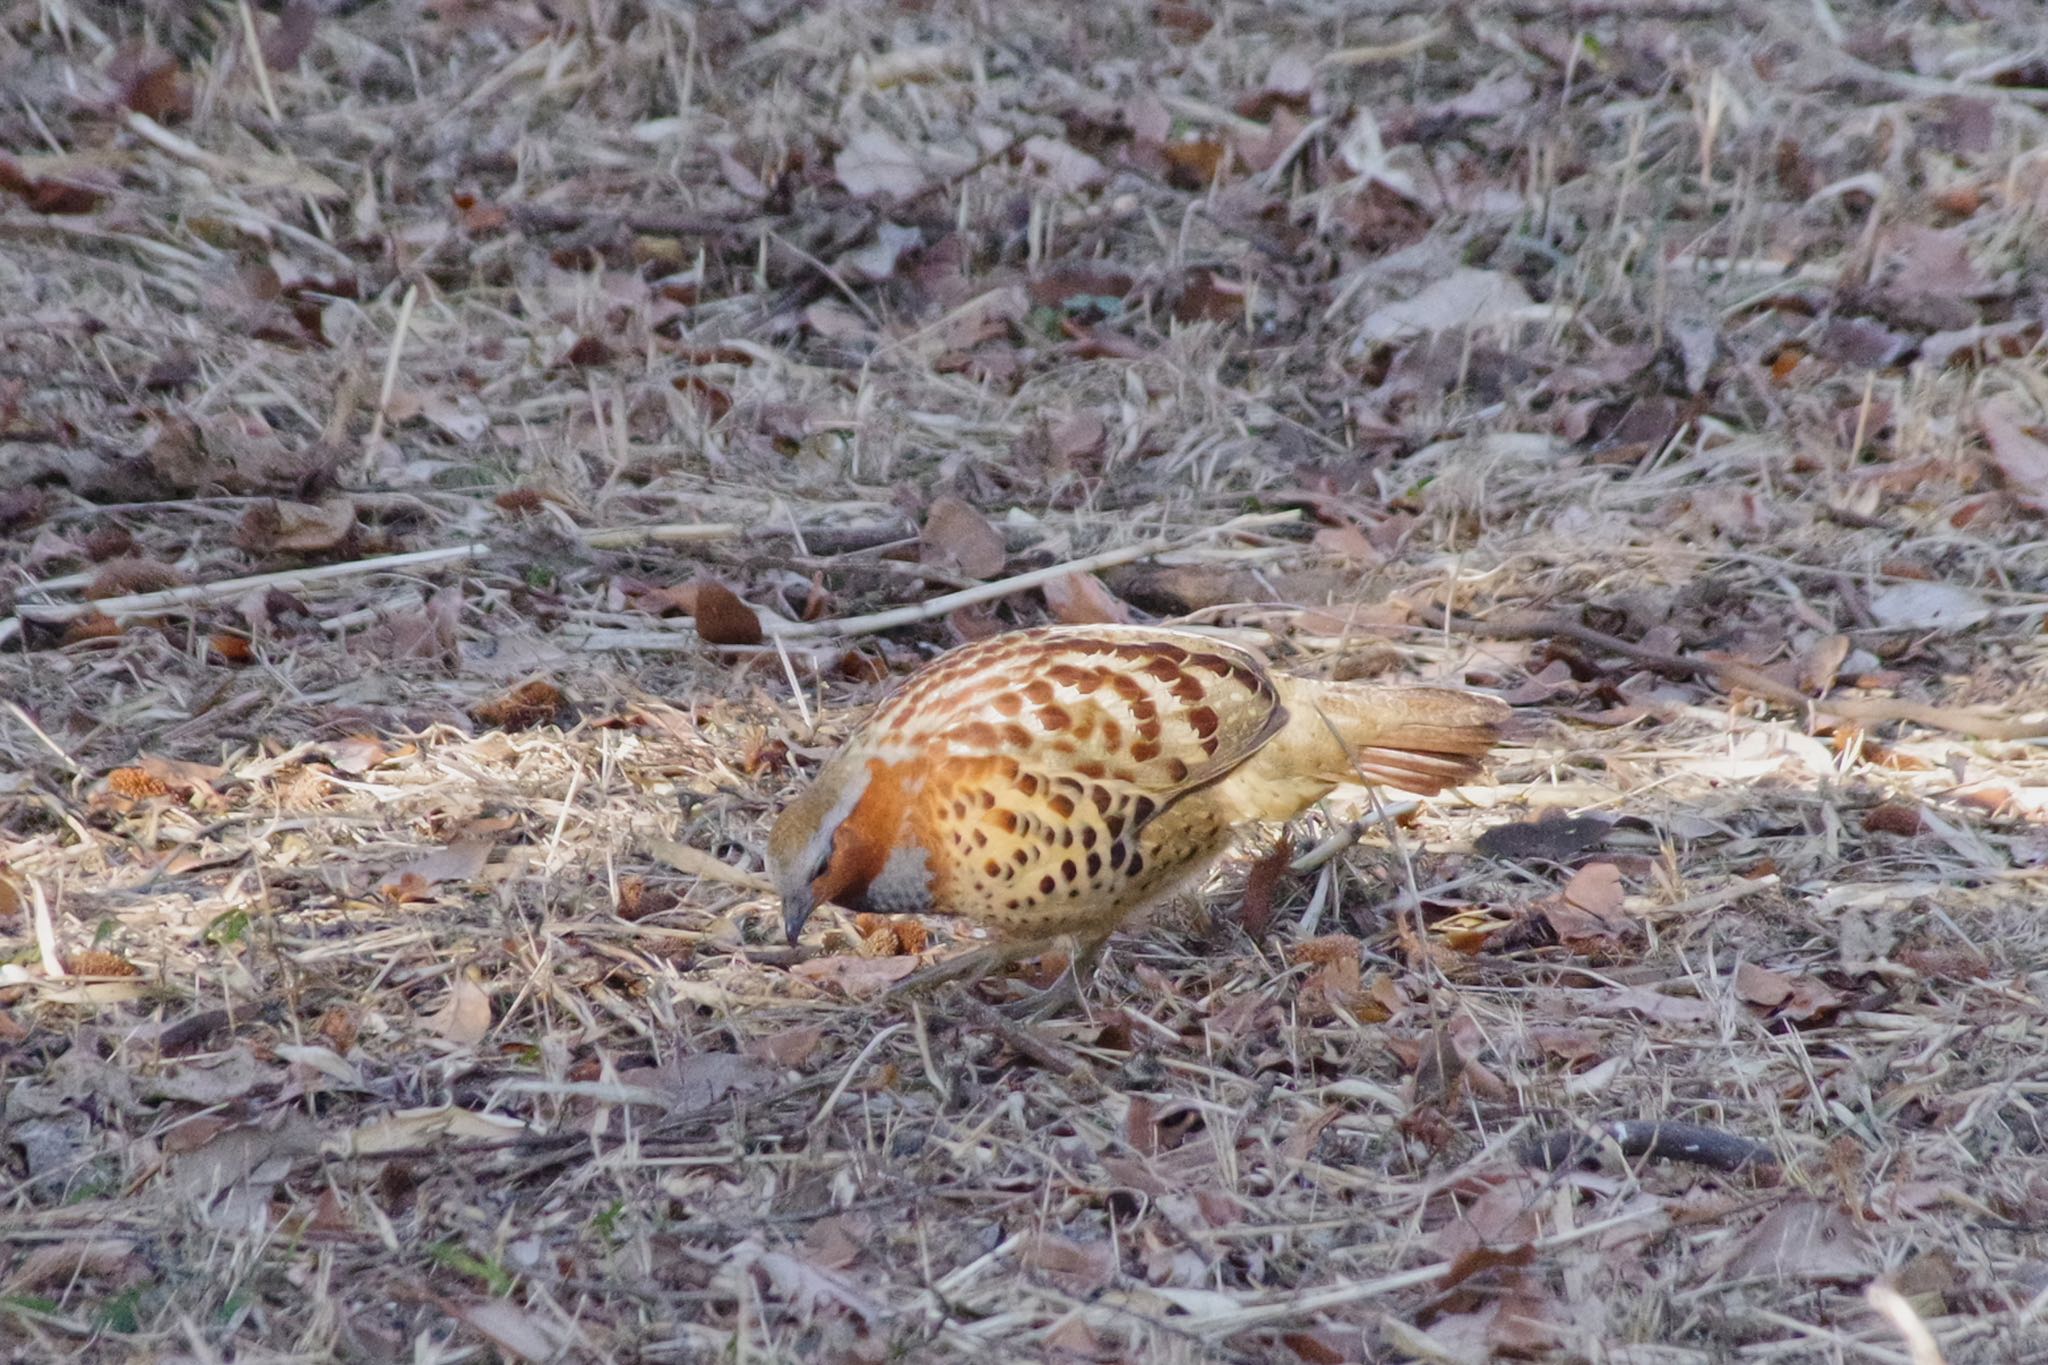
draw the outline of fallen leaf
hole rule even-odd
[[[1065,193],[1074,193],[1107,180],[1108,170],[1100,160],[1074,147],[1066,141],[1043,135],[1037,135],[1026,139],[1020,148],[1024,158],[1042,174],[1055,190]]]
[[[67,1285],[76,1280],[113,1279],[120,1286],[148,1277],[146,1265],[134,1255],[135,1243],[123,1238],[105,1238],[62,1242],[34,1248],[22,1259],[6,1287],[11,1294]]]
[[[735,1246],[730,1253],[732,1268],[757,1275],[769,1288],[807,1315],[827,1305],[869,1323],[882,1316],[882,1309],[844,1277],[785,1252],[770,1251],[750,1239]]]
[[[2005,487],[2024,505],[2037,512],[2048,511],[2048,441],[2042,438],[2044,423],[2027,421],[2030,415],[2014,395],[2001,394],[1985,401],[1979,408],[1979,422]]]
[[[468,971],[464,969],[451,983],[449,997],[443,1006],[423,1020],[426,1027],[450,1042],[466,1046],[480,1042],[489,1032],[492,1022],[492,1009],[489,995]]]
[[[876,226],[872,240],[841,255],[835,264],[843,276],[857,284],[876,284],[894,278],[903,255],[924,246],[924,235],[921,230],[884,221]]]
[[[1621,916],[1624,897],[1620,867],[1610,862],[1593,862],[1579,869],[1562,890],[1563,899],[1573,907],[1600,919],[1617,920]]]
[[[854,133],[833,160],[834,174],[849,193],[861,199],[885,194],[907,199],[924,188],[928,181],[916,155],[892,135],[878,128],[870,127]]]
[[[1863,828],[1867,831],[1905,837],[1917,836],[1922,830],[1924,822],[1919,807],[1905,802],[1889,802],[1867,810],[1862,819]]]
[[[907,977],[918,968],[919,958],[913,956],[863,957],[847,955],[835,955],[796,963],[789,968],[790,974],[813,985],[836,987],[849,996],[857,998],[876,994],[888,986]]]
[[[1271,925],[1277,888],[1293,857],[1293,843],[1287,835],[1282,834],[1273,849],[1253,862],[1247,878],[1242,898],[1239,923],[1246,935],[1254,939],[1263,937]]]
[[[522,1361],[543,1362],[561,1359],[564,1349],[573,1339],[570,1329],[556,1317],[543,1315],[506,1299],[492,1298],[461,1305],[444,1303],[447,1312],[473,1329],[506,1354]]]
[[[1852,651],[1851,641],[1845,634],[1831,634],[1817,639],[1799,654],[1796,661],[1796,677],[1801,689],[1815,696],[1823,696],[1833,688],[1842,667]]]
[[[666,1099],[669,1113],[676,1115],[702,1114],[734,1095],[758,1094],[774,1088],[780,1079],[777,1069],[765,1061],[739,1053],[705,1052],[678,1055],[656,1067],[633,1068],[620,1072],[620,1082],[656,1091]]]
[[[824,1028],[816,1025],[806,1025],[786,1029],[764,1036],[750,1039],[743,1047],[747,1054],[786,1069],[798,1070],[815,1054],[825,1037]]]
[[[959,498],[947,496],[934,500],[926,516],[920,547],[920,562],[984,581],[1001,574],[1008,557],[1003,535],[977,510]]]
[[[496,844],[492,840],[466,839],[459,840],[427,854],[397,869],[380,885],[379,890],[394,900],[393,889],[411,890],[429,888],[444,882],[467,882],[475,880],[487,864]]]
[[[238,547],[256,553],[329,551],[349,540],[357,524],[357,509],[352,499],[338,495],[316,504],[270,500],[251,505],[241,519],[234,538]]]
[[[512,1142],[528,1131],[525,1123],[504,1117],[480,1114],[449,1105],[403,1110],[362,1125],[325,1143],[324,1149],[344,1156],[371,1156],[417,1148],[431,1148],[454,1141]]]
[[[1462,266],[1429,283],[1408,299],[1384,305],[1368,316],[1359,331],[1360,344],[1369,345],[1460,328],[1480,328],[1522,320],[1534,309],[1533,301],[1513,275]]]
[[[1131,609],[1092,574],[1069,574],[1045,583],[1041,589],[1050,612],[1059,623],[1071,625],[1128,623],[1132,618]]]
[[[265,64],[273,71],[284,71],[295,67],[309,46],[319,17],[320,7],[314,0],[288,0],[279,13],[276,25],[264,39],[262,45]]]
[[[707,580],[697,585],[694,616],[696,632],[707,644],[749,646],[761,644],[765,637],[758,613],[729,589],[714,581]]]
[[[1869,603],[1872,615],[1879,625],[1889,629],[1940,630],[1961,630],[1987,619],[1992,614],[1988,603],[1980,594],[1960,585],[1931,581],[1911,581],[1890,584],[1872,594]]]
[[[1793,1196],[1780,1200],[1771,1213],[1735,1245],[1721,1273],[1731,1279],[1842,1281],[1866,1279],[1876,1268],[1854,1220],[1836,1204]]]
[[[1748,962],[1739,964],[1733,981],[1738,996],[1746,1002],[1767,1010],[1775,1008],[1789,998],[1793,991],[1792,980],[1783,974]]]

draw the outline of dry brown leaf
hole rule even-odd
[[[488,1034],[492,1023],[492,1009],[490,996],[466,968],[451,981],[449,997],[442,1007],[422,1020],[428,1029],[450,1042],[465,1046],[477,1044]]]
[[[697,633],[707,644],[745,646],[760,645],[765,637],[758,613],[722,584],[708,580],[697,584],[693,615]]]
[[[945,496],[934,500],[926,516],[920,548],[920,562],[977,579],[989,579],[1001,574],[1008,557],[1003,536],[978,510],[957,497]]]
[[[857,998],[873,995],[908,976],[917,969],[920,959],[914,956],[874,957],[835,955],[796,963],[789,968],[790,974],[813,985],[835,987],[850,996]]]
[[[29,1250],[6,1285],[11,1295],[68,1285],[75,1280],[113,1279],[120,1286],[148,1277],[147,1266],[134,1255],[135,1243],[123,1238],[112,1237],[96,1239],[58,1242]]]
[[[1247,878],[1241,903],[1239,925],[1248,936],[1255,939],[1262,938],[1270,927],[1273,917],[1277,890],[1293,856],[1292,839],[1283,833],[1273,849],[1253,862]]]
[[[235,544],[253,553],[312,552],[332,550],[350,540],[357,525],[357,509],[352,499],[336,495],[316,504],[270,500],[250,505],[236,529]]]
[[[495,848],[495,842],[487,839],[462,839],[433,851],[395,870],[379,888],[390,896],[394,886],[429,888],[444,882],[466,882],[475,880],[482,872]]]
[[[656,1067],[631,1068],[619,1073],[620,1082],[655,1091],[664,1097],[671,1115],[693,1115],[703,1113],[736,1095],[758,1094],[773,1089],[780,1079],[776,1067],[745,1053],[701,1052],[678,1055]]]
[[[1923,831],[1924,823],[1920,809],[1909,802],[1889,802],[1866,811],[1862,819],[1863,827],[1866,831],[1904,837],[1915,837]]]
[[[1563,898],[1571,906],[1587,914],[1621,927],[1624,893],[1620,868],[1612,862],[1592,862],[1576,871],[1562,891]]]
[[[476,705],[470,713],[481,724],[508,731],[518,731],[560,720],[568,702],[559,688],[547,680],[535,679]]]
[[[2005,488],[2024,505],[2037,512],[2048,511],[2048,439],[2043,439],[2048,425],[2014,394],[2000,394],[1981,403],[1978,419]]]
[[[1049,610],[1058,622],[1070,625],[1130,623],[1132,616],[1129,606],[1112,593],[1093,574],[1071,574],[1046,582],[1041,588]]]
[[[356,1156],[369,1156],[450,1142],[512,1142],[528,1131],[524,1123],[500,1116],[481,1114],[450,1105],[404,1110],[370,1121],[326,1143],[326,1149]]]
[[[786,1069],[800,1070],[824,1041],[825,1031],[821,1026],[809,1025],[785,1029],[768,1035],[751,1039],[743,1047],[747,1054]]]
[[[1796,1196],[1780,1201],[1766,1217],[1733,1247],[1722,1273],[1732,1279],[1861,1280],[1876,1269],[1856,1221],[1837,1205]]]
[[[1851,652],[1852,644],[1848,636],[1841,634],[1831,634],[1817,639],[1799,654],[1796,663],[1797,686],[1815,696],[1823,696],[1833,689],[1842,665]]]
[[[888,195],[901,199],[915,195],[926,186],[927,178],[918,156],[908,147],[889,133],[877,127],[869,127],[853,134],[833,160],[833,172],[848,193],[858,198]]]

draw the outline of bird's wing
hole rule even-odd
[[[1003,636],[956,651],[935,663],[882,706],[870,724],[871,730],[941,761],[1014,760],[1023,772],[1145,797],[1150,819],[1189,793],[1216,782],[1244,763],[1286,724],[1288,714],[1264,661],[1248,651],[1201,636],[1142,627],[1058,627]]]

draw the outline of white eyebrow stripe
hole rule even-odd
[[[870,780],[871,770],[863,765],[847,781],[837,801],[823,819],[800,855],[796,872],[807,879],[827,861],[838,829],[861,799]]]

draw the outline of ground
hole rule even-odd
[[[5,0],[0,13],[0,1352],[14,1360],[1401,1360],[2038,1362],[2048,1358],[2048,924],[2043,924],[2048,478],[2048,62],[2032,0],[1889,3],[738,3]],[[1495,690],[1518,715],[1485,780],[1433,801],[1337,799],[1286,834],[1258,832],[1199,894],[1118,937],[1080,1006],[1028,1023],[1000,1011],[1029,979],[884,1002],[876,992],[964,937],[945,923],[820,916],[792,949],[761,877],[766,824],[886,686],[950,643],[1048,619],[1187,621],[1317,676],[1427,679]]]

